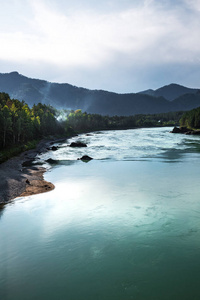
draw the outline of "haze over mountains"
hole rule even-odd
[[[29,78],[19,74],[18,72],[12,72],[10,73],[0,74],[0,92],[5,92],[9,94],[11,98],[23,100],[31,106],[40,102],[45,104],[49,104],[57,108],[72,109],[80,109],[89,113],[96,113],[104,115],[123,115],[146,114],[159,113],[173,111],[186,111],[200,106],[200,89],[195,89],[189,88],[176,84],[171,84],[155,90],[150,89],[139,93],[121,94],[99,90],[91,90],[84,88],[80,88],[66,83],[62,84],[57,83],[53,83],[43,80]]]

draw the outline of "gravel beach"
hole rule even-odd
[[[43,175],[46,169],[42,167],[32,166],[30,161],[33,161],[37,154],[43,152],[47,151],[47,148],[52,144],[52,140],[43,140],[37,145],[36,149],[30,150],[24,152],[18,156],[12,158],[5,162],[0,165],[0,206],[1,206],[13,199],[17,197],[24,196],[32,195],[49,191],[55,188],[53,184],[44,180]]]

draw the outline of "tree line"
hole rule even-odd
[[[147,115],[143,114],[128,116],[104,116],[97,114],[89,114],[78,109],[79,110],[69,112],[66,121],[65,126],[66,132],[70,133],[73,129],[75,132],[79,132],[100,130],[127,129],[143,127],[153,127],[168,126],[172,126],[179,125],[180,118],[183,114],[183,112],[174,112],[154,114]]]

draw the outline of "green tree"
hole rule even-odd
[[[10,111],[7,105],[5,105],[1,111],[0,114],[0,119],[2,131],[3,141],[3,147],[7,146],[6,145],[7,139],[7,135],[12,129],[12,116]]]

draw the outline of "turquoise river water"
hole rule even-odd
[[[38,156],[37,161],[43,162],[46,168],[45,179],[54,183],[56,188],[51,192],[23,198],[17,198],[0,211],[0,300],[7,300],[145,300],[200,300],[200,137],[168,133],[172,128],[148,128],[143,129],[120,131],[104,131],[81,135],[58,145],[59,149]],[[87,143],[87,148],[69,148],[69,142],[79,140]],[[86,154],[94,158],[88,164],[76,159]],[[51,165],[44,161],[51,158],[56,162]]]

